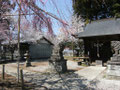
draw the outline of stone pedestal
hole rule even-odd
[[[117,78],[119,77],[120,79],[120,56],[118,55],[114,56],[111,58],[111,61],[108,61],[107,66],[107,73],[108,77]]]
[[[32,66],[30,61],[28,60],[26,60],[25,66],[27,67]]]
[[[109,61],[107,67],[107,75],[112,76],[119,76],[120,78],[120,62],[115,62]]]
[[[95,63],[96,61],[96,65],[103,66],[103,61],[101,60],[96,60]]]
[[[67,60],[63,59],[65,60],[49,60],[50,69],[54,72],[56,72],[56,71],[60,73],[63,73],[67,71]]]

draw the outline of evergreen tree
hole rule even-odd
[[[79,15],[83,18],[84,18],[86,22],[88,21],[100,19],[104,18],[115,17],[120,17],[120,0],[73,0],[73,4],[74,14],[77,14],[79,17]]]

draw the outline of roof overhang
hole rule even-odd
[[[86,39],[84,38],[91,39],[89,38],[95,39],[99,39],[103,40],[101,39],[115,40],[119,39],[120,41],[120,18],[116,19],[112,18],[108,19],[98,20],[92,22],[87,25],[86,26],[84,31],[76,34],[74,35],[73,36],[80,39]]]

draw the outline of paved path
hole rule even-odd
[[[76,72],[75,73],[79,75],[84,77],[85,78],[89,80],[93,80],[101,73],[106,69],[106,67],[98,66],[89,66],[91,67],[87,67],[83,69]]]
[[[69,61],[71,60],[67,61],[67,68],[70,70],[80,70],[84,68],[86,68],[77,64],[79,63],[73,61]]]

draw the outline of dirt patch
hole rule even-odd
[[[65,59],[69,60],[73,60],[73,56],[64,56]]]
[[[32,62],[32,65],[35,66],[48,66],[48,62],[46,61],[42,61],[44,62]]]
[[[47,61],[42,61],[44,62],[31,62],[31,65],[33,66],[29,66],[31,67],[44,66],[48,66],[49,65]],[[29,67],[27,67],[26,68],[25,63],[20,64],[22,63],[19,64],[20,68],[24,69],[29,68]],[[17,68],[17,63],[13,65],[11,66]]]
[[[1,73],[0,76],[0,90],[21,90],[21,83],[18,83],[16,78],[10,75],[6,74],[5,73],[5,78],[3,81],[1,78]],[[24,90],[33,90],[35,86],[35,85],[32,84],[25,81],[24,84],[25,82],[24,86]]]

